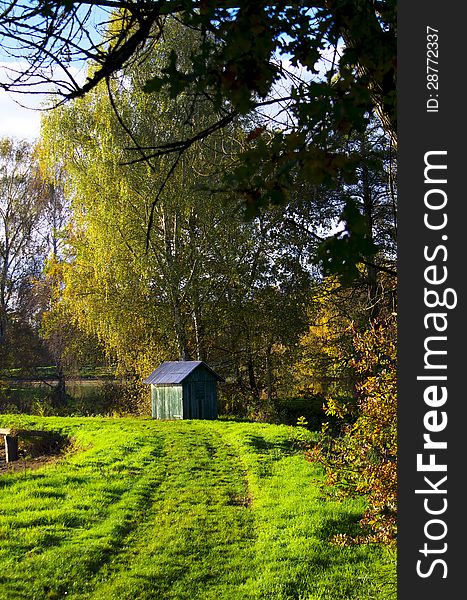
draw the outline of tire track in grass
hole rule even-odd
[[[60,467],[10,478],[8,487],[15,500],[1,503],[0,520],[8,524],[3,535],[0,526],[0,538],[5,537],[4,546],[12,557],[1,561],[5,567],[1,575],[0,598],[38,600],[72,597],[78,587],[80,597],[87,597],[94,587],[96,574],[120,552],[121,541],[143,520],[148,499],[162,479],[156,469],[146,471],[144,467],[148,462],[154,466],[158,441],[154,440],[153,449],[135,439],[127,439],[123,430],[110,450],[85,452]],[[58,496],[54,489],[62,490]]]
[[[163,439],[162,469],[166,477],[155,490],[151,499],[152,507],[147,512],[147,520],[126,539],[126,549],[101,577],[106,580],[91,596],[93,600],[175,598],[179,600],[201,598],[221,600],[245,600],[250,597],[245,587],[245,564],[254,571],[254,529],[253,518],[244,499],[248,497],[244,470],[235,451],[218,433],[213,431],[208,422],[159,423],[158,433]]]
[[[303,455],[292,450],[284,426],[274,427],[259,424],[253,428],[245,427],[241,436],[234,427],[225,428],[224,437],[232,443],[244,461],[252,491],[256,496],[254,510],[256,533],[255,550],[257,558],[256,569],[251,584],[261,600],[367,600],[388,598],[394,566],[384,548],[362,546],[338,547],[329,542],[330,534],[328,528],[331,523],[340,528],[358,521],[364,506],[363,499],[340,501],[323,498],[320,483],[324,480],[318,475],[320,468],[305,461]],[[385,582],[380,580],[385,567]]]
[[[48,469],[0,478],[0,600],[249,600],[356,600],[388,597],[379,581],[379,574],[387,559],[378,548],[337,548],[327,541],[332,530],[360,514],[360,503],[349,501],[345,506],[321,499],[317,489],[322,480],[315,467],[290,450],[288,427],[263,424],[197,421],[161,422],[148,420],[60,419],[43,419],[78,435],[83,451]]]
[[[213,592],[212,597],[233,598],[232,584],[238,586],[238,571],[234,566],[248,549],[251,521],[238,499],[244,496],[243,474],[234,453],[225,448],[219,434],[213,434],[206,423],[146,423],[136,436],[120,424],[110,452],[107,446],[85,452],[71,459],[64,469],[46,471],[11,480],[11,484],[23,505],[16,515],[14,503],[5,510],[18,536],[17,545],[8,533],[8,550],[13,552],[11,567],[2,573],[2,588],[8,591],[5,597],[30,600],[52,598],[89,598],[94,597],[111,598],[107,591],[100,595],[99,586],[107,586],[121,568],[123,585],[130,598],[154,597],[154,589],[162,597],[193,597],[199,587],[210,581],[216,589],[227,588],[228,592]],[[33,535],[33,539],[25,540],[22,531]],[[57,496],[53,488],[67,491]],[[155,531],[160,544],[154,548]],[[133,590],[135,578],[140,592]],[[113,597],[124,597],[119,590]]]

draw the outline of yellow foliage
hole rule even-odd
[[[390,545],[396,540],[397,483],[397,400],[396,377],[396,331],[394,319],[387,319],[369,327],[364,333],[354,333],[355,356],[351,363],[360,379],[356,386],[357,402],[354,410],[350,411],[336,399],[329,399],[326,413],[341,420],[340,436],[332,436],[328,428],[324,429],[321,442],[308,453],[308,459],[320,462],[325,468],[328,484],[336,487],[338,492],[344,495],[361,494],[367,496],[368,506],[361,520],[361,526],[369,531],[357,538],[358,542],[380,541]],[[334,541],[340,545],[346,542],[345,536]]]

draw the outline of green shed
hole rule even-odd
[[[224,380],[203,361],[175,361],[163,363],[142,382],[151,385],[152,411],[152,417],[156,419],[172,420],[177,419],[216,419],[218,414],[217,405],[217,382]]]

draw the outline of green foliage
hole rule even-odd
[[[99,86],[82,101],[55,111],[44,119],[40,145],[43,168],[50,175],[62,170],[67,194],[73,198],[73,218],[65,233],[69,251],[55,268],[62,270],[58,298],[50,313],[44,314],[56,330],[65,318],[104,349],[119,366],[120,372],[142,378],[163,360],[198,358],[225,365],[225,374],[232,377],[244,393],[245,389],[257,399],[263,393],[273,395],[276,372],[284,346],[293,343],[304,328],[303,305],[310,277],[302,258],[302,242],[291,227],[284,227],[282,207],[245,223],[238,208],[238,197],[226,202],[226,195],[212,193],[222,171],[227,170],[244,143],[245,132],[237,125],[211,138],[211,142],[193,144],[176,163],[163,155],[148,161],[134,161],[135,151],[128,147],[130,139],[120,126],[104,86]],[[164,91],[156,96],[140,93],[140,82],[151,73],[160,73],[162,59],[176,46],[179,60],[186,59],[200,38],[195,32],[189,35],[172,19],[165,24],[166,37],[142,65],[129,67],[110,87],[118,114],[133,121],[132,135],[141,147],[152,148],[161,135],[169,145],[216,117],[209,101],[187,95],[172,98]],[[174,167],[170,178],[165,185],[166,170]]]
[[[361,272],[357,265],[370,259],[377,253],[378,249],[373,240],[369,231],[368,222],[358,209],[354,200],[347,200],[340,219],[346,227],[344,231],[326,239],[319,247],[317,259],[325,275],[339,275],[342,281],[348,285],[357,279]]]
[[[324,426],[321,442],[308,453],[308,459],[322,463],[327,473],[327,484],[334,486],[345,496],[363,494],[368,498],[368,506],[360,523],[369,533],[357,536],[357,541],[381,541],[388,544],[394,544],[396,537],[397,478],[397,408],[396,385],[396,333],[393,318],[374,324],[363,333],[355,333],[354,339],[355,355],[353,365],[359,378],[357,386],[357,405],[350,406],[331,398],[327,405],[327,414],[338,418],[341,422],[341,433],[337,438]],[[341,535],[336,541],[343,543],[350,539]]]
[[[23,72],[14,73],[11,82],[2,84],[5,88],[23,92],[24,87],[54,83],[56,93],[70,99],[92,94],[105,81],[113,81],[136,65],[141,71],[137,91],[175,102],[204,100],[208,119],[193,119],[192,127],[178,128],[176,138],[168,140],[162,130],[147,143],[141,139],[131,111],[119,111],[134,148],[132,159],[149,163],[149,157],[165,156],[164,171],[170,174],[175,162],[200,140],[212,139],[241,114],[257,121],[248,125],[253,133],[268,128],[267,135],[252,135],[238,156],[237,166],[226,165],[224,187],[243,197],[246,214],[254,218],[264,206],[286,205],[297,180],[334,189],[338,181],[353,182],[359,155],[347,144],[355,134],[363,135],[375,114],[395,147],[396,139],[396,84],[397,14],[395,1],[337,0],[317,4],[241,0],[208,2],[160,0],[144,2],[144,6],[123,0],[112,2],[104,35],[100,24],[92,31],[93,12],[99,11],[99,24],[103,15],[99,2],[88,3],[51,0],[30,5],[12,3],[0,18],[0,34],[11,55],[31,63]],[[359,274],[354,267],[359,259],[373,255],[374,247],[349,224],[349,239],[330,239],[320,260],[328,272],[335,272],[345,257],[344,277],[349,278]],[[79,84],[71,71],[61,79],[49,75],[57,65],[66,71],[72,60],[86,59],[92,66],[85,84]],[[174,19],[180,24],[176,42],[168,46],[167,41],[174,38]],[[154,48],[159,55],[156,71],[146,66],[154,61]],[[330,266],[328,253],[337,255]],[[271,120],[266,113],[269,109],[276,115]]]
[[[308,310],[309,327],[300,339],[293,357],[292,378],[289,395],[300,396],[312,399],[320,398],[322,406],[326,397],[333,396],[344,400],[352,396],[355,382],[354,372],[350,367],[349,362],[353,356],[352,335],[351,327],[353,322],[366,323],[368,318],[363,297],[359,295],[359,290],[354,288],[344,288],[335,277],[327,277],[321,283],[316,285]]]
[[[45,246],[41,231],[44,224],[43,219],[45,199],[38,175],[37,163],[33,155],[32,148],[28,142],[1,137],[0,142],[0,366],[8,366],[8,357],[6,345],[8,341],[10,324],[14,321],[25,324],[33,322],[29,304],[32,278],[40,272],[41,262],[44,256]],[[22,328],[17,326],[16,333]]]
[[[28,377],[35,371],[38,366],[50,363],[50,356],[38,333],[36,324],[25,321],[20,314],[11,315],[8,324],[8,336],[1,348],[0,373],[0,379],[3,374],[7,374],[17,369],[21,368],[24,376]]]
[[[65,281],[65,272],[67,268],[67,263],[52,255],[46,262],[42,275],[35,283],[37,295],[41,300],[38,304],[40,319],[40,327],[39,331],[43,344],[47,347],[49,355],[55,364],[56,377],[60,378],[65,373],[67,377],[80,376],[80,366],[93,363],[95,371],[105,363],[102,349],[96,337],[79,328],[77,320],[68,308],[64,293]]]
[[[157,422],[145,419],[51,418],[0,416],[0,424],[52,430],[74,440],[74,451],[47,468],[0,475],[0,532],[1,600],[40,598],[147,600],[152,599],[286,600],[291,597],[337,600],[385,599],[394,588],[394,557],[382,547],[336,547],[327,540],[337,528],[352,529],[362,509],[362,501],[323,502],[319,495],[320,469],[309,463],[290,446],[290,427],[245,423],[189,421]],[[382,576],[387,568],[393,573],[390,587]]]
[[[309,450],[311,446],[314,442],[315,438],[307,428],[308,422],[304,416],[300,416],[297,420],[296,425],[293,430],[289,437],[291,443],[293,448],[300,450],[305,451]]]
[[[230,11],[219,3],[207,3],[199,13],[189,1],[181,18],[186,26],[208,31],[194,50],[188,63],[179,64],[177,50],[172,50],[161,75],[148,81],[145,90],[152,92],[167,88],[173,98],[190,89],[210,94],[217,109],[229,104],[234,111],[247,114],[265,99],[279,95],[273,86],[283,79],[282,67],[272,59],[287,53],[293,66],[303,68],[308,75],[291,79],[287,84],[289,95],[285,100],[294,118],[293,127],[277,128],[267,141],[262,137],[256,137],[241,157],[239,168],[230,172],[228,182],[244,194],[247,214],[254,215],[263,206],[285,203],[288,199],[292,183],[296,175],[313,183],[334,186],[337,179],[351,180],[355,169],[355,153],[333,146],[333,133],[346,137],[356,132],[363,133],[367,127],[370,113],[375,110],[394,139],[396,130],[396,112],[395,108],[396,8],[393,2],[383,2],[384,10],[375,9],[373,3],[348,0],[344,2],[332,2],[313,10],[306,7],[260,2],[239,2],[237,11]],[[334,59],[323,62],[323,56],[334,52]],[[321,67],[326,73],[318,74]]]

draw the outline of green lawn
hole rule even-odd
[[[12,425],[52,429],[73,438],[76,448],[57,463],[38,470],[0,476],[0,600],[90,599],[115,600],[165,599],[256,600],[369,600],[395,597],[394,554],[378,546],[336,547],[327,541],[332,534],[352,531],[363,508],[362,501],[332,502],[321,497],[318,487],[322,476],[319,468],[305,461],[300,453],[293,451],[290,440],[294,428],[254,423],[191,421],[163,422],[141,419],[31,417],[0,415],[0,427]]]

